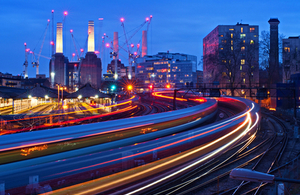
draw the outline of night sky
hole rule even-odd
[[[264,30],[269,30],[268,19],[277,17],[280,21],[279,28],[279,33],[287,36],[300,36],[300,1],[294,1],[290,0],[284,1],[277,0],[267,1],[258,0],[246,1],[226,1],[216,0],[212,1],[196,0],[184,1],[180,0],[140,1],[103,1],[99,0],[95,1],[77,1],[47,0],[10,0],[6,1],[2,0],[0,3],[0,55],[1,59],[0,68],[0,72],[6,73],[7,72],[16,75],[22,73],[24,69],[23,64],[25,60],[24,47],[24,42],[26,42],[29,48],[38,54],[42,43],[43,35],[47,25],[47,20],[51,18],[51,10],[55,10],[54,17],[55,27],[57,22],[62,22],[64,10],[68,12],[65,22],[64,28],[64,54],[71,58],[71,54],[75,52],[69,29],[73,29],[73,33],[76,40],[77,50],[84,46],[87,35],[88,21],[95,20],[95,27],[96,51],[100,48],[98,42],[102,41],[100,37],[104,32],[113,39],[113,32],[119,32],[120,39],[119,40],[120,45],[124,45],[125,40],[123,30],[121,26],[120,18],[124,17],[125,30],[131,35],[134,30],[144,22],[146,17],[153,15],[149,30],[148,39],[148,54],[157,54],[157,52],[172,52],[189,54],[198,56],[198,62],[202,55],[202,41],[205,36],[218,25],[233,25],[239,22],[254,25],[259,25],[260,32]],[[42,52],[43,56],[51,57],[51,51],[50,46],[52,26],[50,22]],[[40,60],[40,74],[45,74],[49,77],[49,60],[41,57]],[[146,30],[146,24],[132,39],[130,42],[136,45],[142,39],[142,30]],[[102,61],[105,66],[104,71],[110,59],[109,56],[110,49],[106,48],[104,54]],[[35,77],[35,68],[30,64],[33,56],[29,55],[29,77]],[[120,56],[123,63],[128,66],[127,54],[123,51]],[[102,26],[100,29],[100,24],[97,18],[103,18]],[[111,41],[106,38],[106,43]]]

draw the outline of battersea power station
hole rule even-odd
[[[78,57],[76,61],[70,62],[68,58],[63,54],[63,23],[58,22],[56,28],[56,52],[53,54],[49,64],[49,69],[51,86],[54,87],[57,85],[66,86],[70,91],[74,91],[84,84],[89,83],[95,88],[99,89],[101,85],[102,66],[101,59],[96,56],[95,51],[95,44],[94,25],[94,21],[89,21],[88,24],[87,52],[85,57]]]

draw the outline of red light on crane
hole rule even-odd
[[[134,46],[134,44],[131,44],[132,49]]]
[[[122,21],[120,22],[124,22],[124,18],[119,19]]]
[[[30,50],[29,48],[24,51],[28,52],[30,51]]]
[[[140,44],[137,44],[138,49],[140,46]]]
[[[52,45],[54,45],[54,42],[52,41],[49,43]]]
[[[28,45],[26,44],[28,43],[24,43],[24,46]]]
[[[146,21],[149,21],[149,18],[147,16]]]
[[[81,49],[79,50],[82,52],[85,50]]]
[[[150,18],[152,18],[152,15],[150,15]]]
[[[100,52],[99,51],[95,51],[95,54],[99,54]]]
[[[134,52],[134,55],[137,55],[137,52]]]
[[[73,30],[71,28],[70,33],[73,33]]]
[[[107,42],[106,47],[110,47],[109,42],[108,44]]]
[[[64,13],[65,17],[68,13],[66,10]]]
[[[72,55],[74,58],[75,54],[75,53],[73,53]]]
[[[106,36],[106,33],[102,34],[105,36]]]
[[[54,13],[54,10],[52,10],[52,13]]]
[[[103,20],[103,18],[99,18],[98,20]]]
[[[50,19],[46,20],[49,22],[50,22]]]

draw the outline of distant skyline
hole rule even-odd
[[[283,2],[279,0],[265,1],[254,0],[250,2],[242,1],[231,1],[230,3],[218,0],[212,1],[181,1],[177,0],[145,1],[60,1],[56,0],[46,1],[42,1],[32,0],[28,1],[20,0],[0,1],[0,45],[0,56],[1,60],[0,71],[4,73],[21,74],[24,69],[23,64],[25,60],[24,47],[24,42],[26,42],[29,48],[37,54],[39,52],[42,41],[44,31],[46,27],[48,18],[51,20],[51,10],[55,11],[54,15],[55,31],[57,22],[62,22],[64,10],[68,12],[65,22],[64,28],[64,53],[71,61],[71,54],[76,52],[69,32],[72,28],[78,50],[84,46],[87,35],[88,21],[93,19],[95,23],[95,49],[98,50],[99,46],[99,32],[106,33],[109,37],[113,38],[113,32],[118,32],[120,37],[119,43],[123,45],[125,41],[121,25],[120,18],[124,18],[125,29],[131,35],[134,30],[144,22],[146,17],[153,16],[149,29],[148,40],[148,54],[150,55],[168,51],[174,53],[183,53],[192,55],[196,55],[199,61],[202,55],[202,40],[208,34],[218,25],[233,25],[238,22],[244,24],[259,25],[259,32],[264,30],[269,31],[268,19],[273,18],[278,18],[280,22],[279,27],[279,33],[287,36],[300,36],[300,2],[288,0]],[[43,56],[51,57],[51,48],[50,44],[52,23],[50,22],[42,52]],[[49,77],[49,60],[41,57],[40,60],[40,74],[45,74]],[[102,63],[104,72],[107,65],[110,61],[109,55],[110,49],[105,49]],[[142,30],[146,30],[147,24],[133,37],[132,42],[135,46],[141,40],[142,34]],[[31,54],[28,58],[29,64],[28,69],[29,73],[29,77],[35,77],[35,69],[31,64]],[[125,65],[128,65],[127,56],[125,52],[121,52],[120,58]],[[98,18],[103,18],[101,30]],[[106,43],[111,42],[107,38]]]

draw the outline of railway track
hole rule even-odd
[[[170,182],[160,187],[146,193],[147,194],[157,194],[155,195],[164,194],[258,194],[266,184],[263,183],[259,184],[251,182],[239,182],[235,180],[231,180],[228,175],[233,168],[238,168],[242,167],[263,172],[271,173],[278,165],[287,145],[287,128],[277,117],[267,115],[271,118],[267,121],[272,128],[258,131],[256,135],[240,144],[223,155],[195,169],[179,178],[175,181]],[[221,111],[226,113],[228,117],[230,114],[227,109],[221,108]]]

